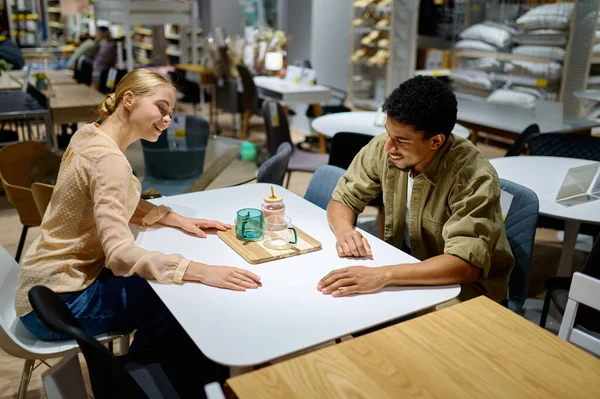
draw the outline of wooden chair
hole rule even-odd
[[[50,201],[53,192],[54,186],[42,183],[34,182],[31,187],[32,194],[37,208],[42,219],[45,213]]]
[[[6,146],[0,149],[0,180],[4,186],[8,200],[16,209],[23,227],[15,258],[17,262],[20,260],[27,233],[29,227],[39,226],[42,221],[31,190],[31,186],[33,182],[28,175],[29,168],[35,160],[51,152],[44,144],[37,142],[22,142]]]

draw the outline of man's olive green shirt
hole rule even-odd
[[[463,285],[459,299],[463,300],[482,294],[498,302],[507,298],[508,279],[514,264],[514,258],[505,233],[500,203],[500,183],[495,169],[472,143],[454,135],[450,135],[431,163],[414,180],[410,201],[409,228],[411,253],[416,259],[423,260],[442,254],[451,254],[482,270],[479,280],[469,285]],[[385,210],[384,240],[398,248],[402,248],[405,232],[406,205],[408,172],[401,171],[393,164],[384,148],[387,134],[376,137],[359,152],[333,192],[332,199],[349,206],[356,215],[360,214],[368,203],[382,192]]]

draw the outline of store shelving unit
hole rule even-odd
[[[389,93],[403,81],[414,75],[415,70],[418,8],[418,2],[410,0],[380,1],[374,2],[359,0],[354,0],[351,25],[350,52],[349,94],[348,101],[357,107],[374,110],[378,108]],[[382,26],[380,21],[388,21]],[[353,22],[361,21],[360,25]]]
[[[103,19],[122,26],[125,39],[126,59],[127,70],[134,69],[134,39],[131,34],[133,26],[140,25],[152,26],[157,25],[173,24],[190,27],[192,31],[196,32],[198,28],[198,6],[195,0],[183,2],[140,1],[130,0],[99,0],[94,3],[95,19]],[[197,63],[198,55],[197,35],[191,35],[191,63]],[[136,56],[138,61],[144,63],[151,63],[149,56]],[[145,29],[146,34],[152,34],[151,30]],[[134,34],[142,34],[142,31],[135,30]],[[149,51],[148,48],[142,50]]]

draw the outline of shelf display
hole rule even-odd
[[[350,66],[348,95],[348,101],[356,107],[373,110],[377,110],[385,98],[396,86],[413,75],[416,63],[416,24],[418,13],[418,2],[407,0],[354,0],[352,4],[352,14],[350,24],[351,33],[350,42]]]

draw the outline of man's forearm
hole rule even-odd
[[[352,229],[356,218],[356,216],[350,208],[344,204],[334,200],[330,200],[327,209],[328,222],[333,231],[336,236],[345,230]]]
[[[442,254],[419,263],[411,264],[402,264],[382,267],[382,271],[385,275],[386,286],[394,285],[399,286],[422,285],[439,285],[462,284],[469,284],[475,282],[479,277],[481,269],[470,264],[458,257],[448,254]]]

